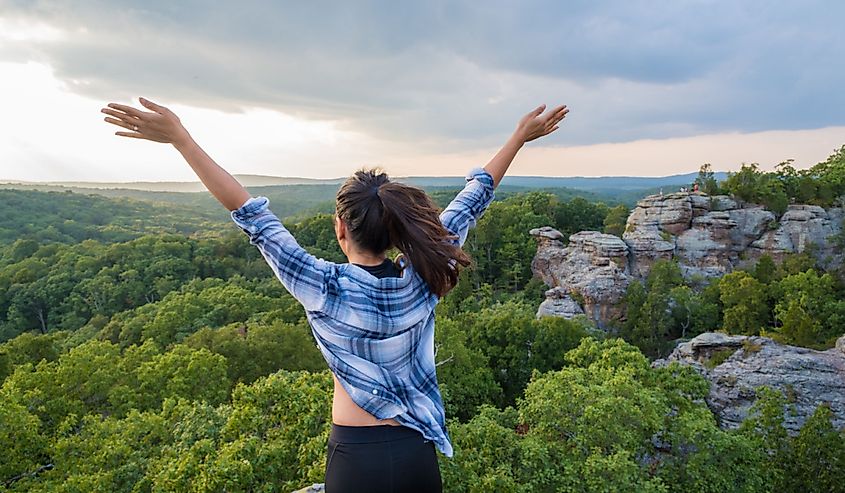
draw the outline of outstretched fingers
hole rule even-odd
[[[126,113],[109,108],[103,108],[101,112],[109,116],[105,117],[104,121],[110,124],[115,125],[124,129],[133,131],[132,135],[124,135],[128,132],[117,132],[116,135],[139,137],[140,135],[138,132],[142,120]]]
[[[546,122],[546,130],[544,134],[545,136],[559,129],[559,124],[565,117],[569,110],[566,105],[561,105],[550,112],[548,120]]]
[[[548,134],[558,129],[560,123],[565,117],[569,110],[564,104],[551,112],[550,117],[546,123],[547,127],[549,129]]]
[[[157,104],[140,96],[139,101],[143,106],[152,111],[159,114],[165,114],[168,110],[167,108]]]
[[[537,107],[534,111],[530,112],[532,117],[537,117],[541,115],[545,109],[546,108],[546,104],[541,104],[541,105]]]
[[[110,103],[100,111],[106,115],[104,119],[107,123],[119,127],[120,131],[114,133],[119,136],[142,139],[164,143],[174,143],[178,140],[183,140],[190,137],[175,114],[168,109],[144,98],[139,98],[140,104],[151,111],[146,111],[127,105],[116,103]]]
[[[562,105],[556,113],[555,112],[557,120],[562,120],[566,115],[569,111],[569,109],[566,105]]]
[[[130,106],[117,103],[109,103],[108,108],[119,111],[132,117],[143,119],[150,114],[137,109]]]
[[[130,123],[120,119],[111,117],[104,117],[104,121],[123,128],[131,130],[138,128],[134,123]]]
[[[146,138],[143,134],[136,132],[125,132],[119,131],[114,134],[118,136],[127,137],[141,139],[146,139]]]
[[[563,119],[568,112],[569,111],[566,105],[562,105],[557,107],[552,110],[547,114],[546,121],[550,123],[555,124]]]
[[[110,108],[102,108],[101,112],[129,124],[135,124],[139,123],[143,120],[138,117],[128,113],[114,109]]]

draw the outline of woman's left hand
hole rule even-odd
[[[151,111],[142,111],[133,107],[116,103],[111,103],[100,111],[106,114],[105,121],[128,130],[126,131],[116,131],[116,135],[126,137],[144,139],[162,143],[169,143],[177,145],[190,139],[190,136],[176,115],[168,109],[143,98],[139,98],[140,104]]]

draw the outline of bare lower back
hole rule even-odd
[[[354,402],[334,375],[334,391],[332,411],[332,419],[334,424],[348,426],[362,426],[387,425],[402,426],[396,420],[392,419],[380,420],[370,414],[360,407]]]

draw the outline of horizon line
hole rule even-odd
[[[178,180],[163,180],[159,181],[143,180],[117,181],[69,180],[38,181],[0,178],[0,184],[8,185],[21,184],[38,184],[42,185],[91,183],[106,184],[187,184],[203,183],[199,179],[190,181]],[[686,173],[678,173],[667,175],[603,175],[599,176],[571,175],[531,175],[507,174],[504,178],[540,178],[563,179],[597,179],[620,178],[665,178],[680,177],[698,173],[698,171],[691,171]],[[297,176],[283,176],[242,173],[234,173],[232,177],[254,177],[290,180],[301,180],[327,182],[345,180],[348,176],[329,178],[313,178]],[[416,175],[392,176],[391,179],[442,178],[465,178],[465,174],[458,175]],[[723,173],[732,173],[729,171],[712,171],[716,174]]]

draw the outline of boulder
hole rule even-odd
[[[583,308],[570,296],[571,295],[559,286],[545,292],[545,299],[540,305],[536,314],[536,318],[540,318],[544,316],[554,316],[571,319],[579,315],[584,315]]]
[[[693,366],[711,382],[711,389],[706,401],[723,428],[737,428],[746,417],[756,397],[756,389],[765,386],[782,391],[793,408],[795,413],[786,413],[784,425],[791,432],[796,433],[819,404],[828,403],[834,416],[834,426],[845,427],[845,337],[840,338],[833,349],[822,351],[780,344],[769,338],[753,336],[731,336],[719,333],[704,333],[687,342],[679,344],[666,359],[654,361],[653,366],[664,366],[671,362]]]
[[[762,207],[750,207],[748,208],[728,210],[729,218],[735,225],[730,234],[730,238],[732,245],[732,249],[736,252],[742,252],[753,242],[760,238],[775,222],[776,218],[774,214]]]
[[[651,195],[639,201],[629,217],[627,224],[643,227],[655,227],[660,230],[674,235],[688,229],[693,216],[693,204],[689,193],[672,193],[664,195]]]
[[[730,197],[725,195],[708,196],[703,194],[699,194],[707,198],[709,207],[709,210],[716,211],[728,211],[738,209],[739,207],[736,201]]]

